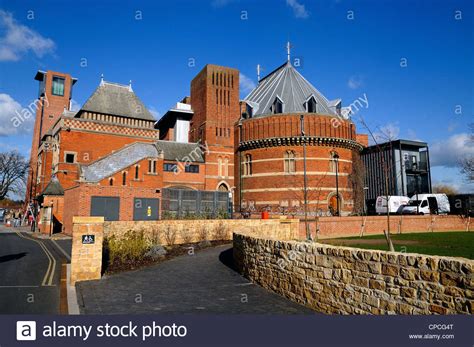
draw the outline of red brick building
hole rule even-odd
[[[354,124],[343,116],[340,100],[328,101],[287,62],[260,81],[256,89],[242,102],[239,97],[239,72],[235,69],[207,64],[191,82],[190,95],[177,103],[157,122],[129,85],[108,82],[103,80],[77,113],[70,110],[73,85],[78,81],[69,75],[52,71],[39,71],[35,78],[41,85],[31,155],[32,165],[28,182],[27,201],[35,201],[40,212],[39,227],[42,232],[71,231],[72,216],[104,215],[109,220],[139,220],[160,218],[160,211],[167,210],[199,213],[208,208],[228,209],[228,198],[234,201],[234,210],[259,210],[268,206],[280,212],[303,205],[304,162],[306,166],[308,205],[326,208],[334,204],[335,193],[339,191],[340,212],[349,212],[352,207],[352,190],[348,177],[352,171],[352,160],[367,139],[356,134]],[[304,115],[304,137],[302,134],[300,115]]]
[[[257,211],[269,209],[275,212],[302,214],[305,205],[312,214],[318,211],[347,214],[353,210],[354,202],[351,175],[357,175],[353,167],[353,160],[359,158],[359,152],[367,140],[367,135],[357,135],[354,123],[348,117],[349,109],[342,108],[340,99],[329,101],[296,70],[288,61],[260,80],[258,85],[243,101],[241,105],[242,116],[235,129],[235,144],[236,152],[235,161],[235,176],[241,178],[236,181],[237,191],[236,204],[243,210]]]

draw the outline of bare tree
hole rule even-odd
[[[352,169],[349,175],[349,184],[352,189],[353,201],[353,212],[357,214],[362,214],[365,210],[364,182],[365,174],[365,167],[363,163],[359,153],[357,150],[352,150]]]
[[[11,152],[0,153],[0,200],[3,200],[10,193],[21,195],[23,193],[26,186],[26,182],[29,165],[28,161],[20,154],[16,151],[9,151]]]
[[[390,232],[390,209],[388,208],[389,204],[390,191],[389,182],[389,174],[391,170],[390,163],[387,163],[383,154],[383,150],[377,141],[380,136],[375,136],[373,132],[368,126],[362,117],[363,116],[359,116],[359,120],[360,122],[368,132],[373,141],[380,155],[381,161],[381,165],[384,172],[384,186],[385,196],[387,204],[387,230],[384,232],[388,246],[390,251],[394,251],[394,247],[391,239]],[[393,139],[391,134],[385,134],[380,128],[382,136],[386,136],[389,144],[390,154],[392,150],[392,146],[391,142]]]
[[[474,156],[470,155],[463,158],[459,161],[459,167],[461,172],[465,177],[467,181],[474,181]],[[469,126],[471,132],[470,134],[470,138],[468,142],[469,145],[474,145],[474,123],[471,123]]]

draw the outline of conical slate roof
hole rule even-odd
[[[316,113],[331,115],[336,115],[336,106],[340,104],[340,100],[329,101],[309,82],[293,67],[289,61],[288,61],[259,81],[258,86],[244,99],[253,109],[253,117],[272,114],[271,107],[277,98],[283,102],[283,113],[306,113],[306,103],[312,96],[316,101]]]
[[[40,195],[60,195],[58,196],[64,195],[64,190],[62,186],[56,176],[54,176]]]
[[[81,109],[81,111],[86,111],[111,115],[121,116],[131,118],[143,120],[155,121],[154,117],[150,113],[142,102],[135,94],[130,86],[102,81],[99,86],[92,95],[85,103]]]

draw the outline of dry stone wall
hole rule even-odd
[[[170,220],[148,221],[116,221],[104,223],[104,234],[106,237],[114,235],[119,237],[128,231],[138,232],[143,231],[145,236],[163,245],[191,243],[206,240],[232,240],[232,234],[235,232],[247,233],[245,232],[262,232],[266,235],[284,239],[297,239],[299,230],[299,220],[293,219],[273,219],[261,220],[245,219],[231,220],[224,219],[220,220]]]
[[[474,261],[467,259],[370,250],[331,246],[314,243],[278,240],[271,234],[267,239],[262,232],[258,234],[234,234],[234,259],[239,272],[252,281],[283,296],[323,313],[336,314],[471,314],[474,309],[474,279],[473,275]]]

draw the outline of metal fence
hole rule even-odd
[[[162,192],[162,210],[164,219],[168,215],[176,217],[194,216],[213,217],[222,217],[231,215],[232,209],[231,203],[228,192],[212,191],[203,191],[180,189],[165,188]]]

